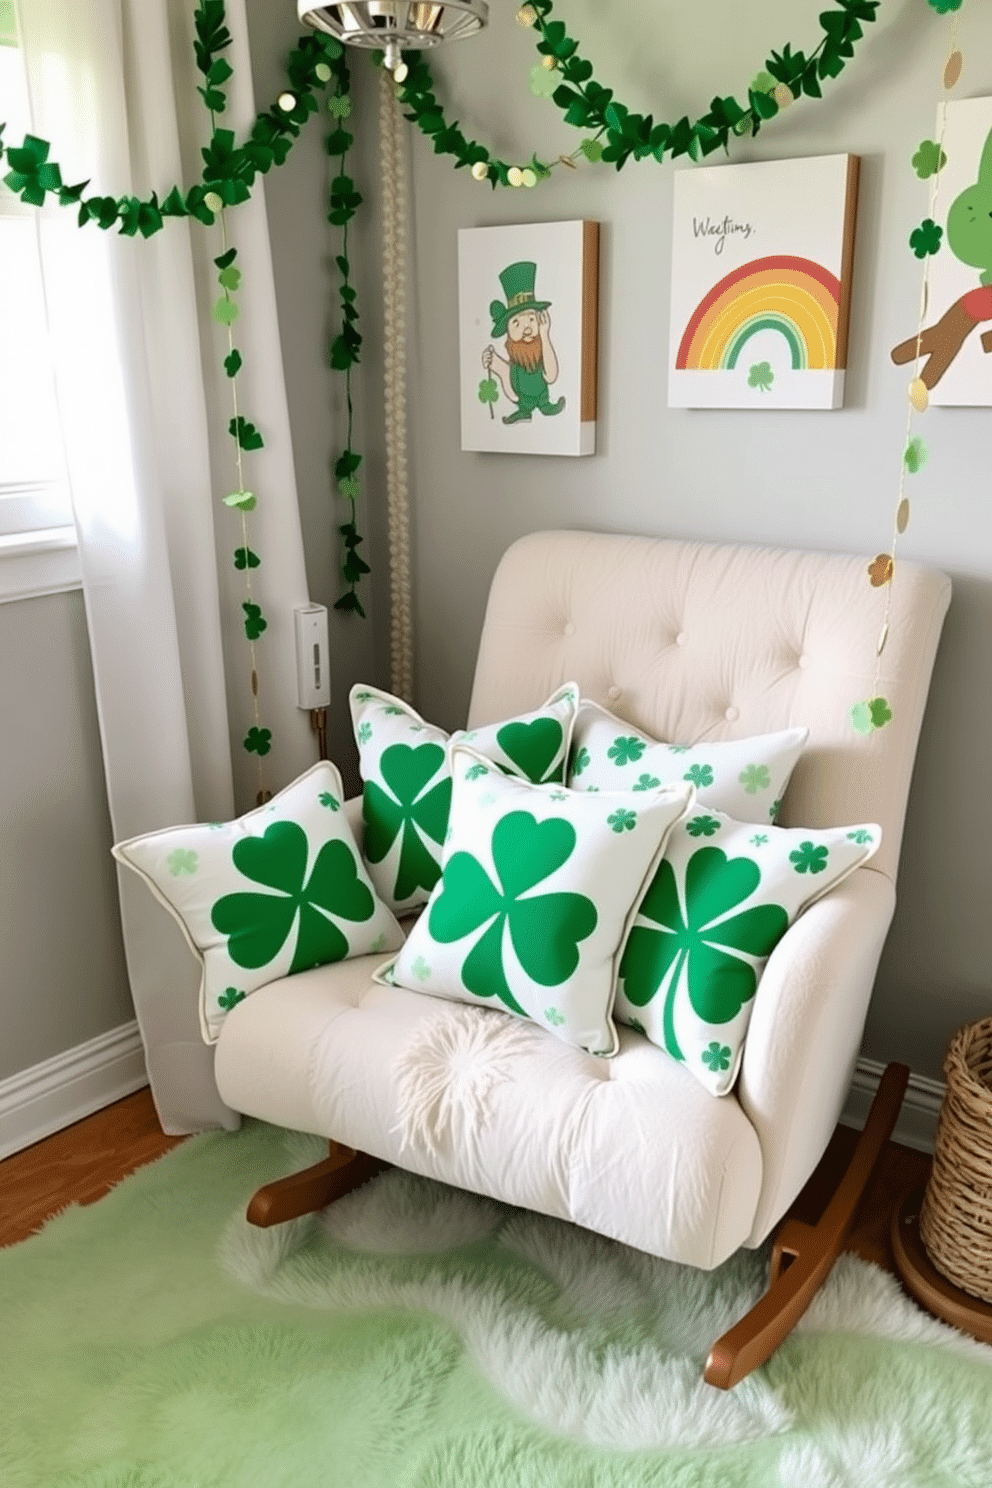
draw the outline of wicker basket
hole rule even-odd
[[[935,1267],[959,1288],[986,1302],[992,1302],[992,1017],[960,1028],[950,1043],[943,1066],[947,1088],[938,1124],[933,1166],[920,1214],[920,1234]]]

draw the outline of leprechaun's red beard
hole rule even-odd
[[[526,372],[533,372],[539,370],[543,364],[543,350],[541,338],[537,337],[532,341],[514,340],[508,336],[505,343],[505,348],[509,361],[522,367]]]

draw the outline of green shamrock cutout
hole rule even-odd
[[[564,736],[561,724],[553,718],[540,718],[528,723],[512,721],[499,729],[496,736],[499,747],[516,766],[527,780],[533,783],[542,783],[550,779],[560,783],[564,769],[552,770],[552,766],[562,748]]]
[[[892,719],[893,714],[885,698],[879,697],[869,701],[868,706],[872,724],[874,728],[881,728]]]
[[[345,94],[338,94],[330,98],[327,103],[328,111],[334,118],[341,119],[349,117],[352,111],[351,99]]]
[[[786,910],[777,904],[756,905],[734,916],[728,913],[749,898],[761,881],[759,866],[748,858],[729,859],[720,848],[708,846],[695,851],[686,866],[684,884],[685,918],[672,863],[664,859],[641,905],[638,916],[654,923],[650,926],[635,924],[624,953],[620,973],[627,999],[638,1008],[648,1005],[668,978],[663,1020],[665,1046],[675,1059],[684,1060],[674,1030],[674,1006],[683,971],[687,979],[689,1001],[700,1019],[717,1024],[731,1021],[756,992],[757,974],[745,957],[765,959],[789,925]]]
[[[594,903],[583,894],[559,892],[523,897],[568,861],[577,841],[575,830],[569,822],[554,818],[540,823],[531,813],[518,811],[500,818],[493,831],[490,851],[499,884],[494,884],[486,870],[470,852],[455,852],[445,868],[440,895],[431,906],[428,923],[431,935],[442,944],[455,943],[492,921],[466,957],[461,973],[466,989],[482,999],[497,996],[511,1011],[526,1016],[509,987],[502,959],[504,928],[508,931],[516,956],[529,978],[543,986],[558,986],[573,974],[579,962],[579,943],[593,933],[599,920]]]
[[[926,218],[910,235],[909,244],[917,258],[922,259],[936,254],[940,249],[943,236],[943,229],[930,218]]]
[[[947,157],[936,141],[924,140],[920,145],[918,150],[912,159],[914,170],[920,179],[928,179],[943,169],[947,162]]]
[[[230,508],[245,511],[252,511],[257,506],[257,499],[254,493],[248,490],[239,490],[223,498],[223,504]]]
[[[600,140],[593,138],[583,139],[579,147],[583,156],[591,163],[598,163],[603,159],[604,147]]]
[[[917,435],[909,440],[904,451],[904,463],[908,474],[916,474],[922,469],[927,460],[929,452],[925,441]]]
[[[826,869],[829,850],[825,845],[816,845],[811,841],[807,840],[802,842],[797,850],[792,851],[789,855],[789,859],[793,863],[795,871],[800,874],[804,874],[808,872],[812,875],[818,874]]]
[[[629,763],[635,763],[639,761],[645,750],[646,746],[645,742],[635,736],[617,737],[607,752],[608,758],[613,759],[617,767],[622,767]]]
[[[239,547],[234,550],[234,566],[236,570],[254,569],[260,566],[260,558],[248,547]]]
[[[366,782],[363,801],[365,828],[365,855],[370,863],[377,864],[383,860],[397,837],[401,837],[400,857],[393,897],[398,901],[406,901],[419,887],[430,892],[440,875],[438,863],[423,842],[421,833],[439,845],[444,841],[450,807],[451,779],[448,775],[424,794],[426,787],[445,763],[445,750],[438,744],[425,744],[415,747],[399,744],[386,748],[380,759],[379,771],[389,793],[374,781]]]
[[[50,147],[49,143],[27,133],[21,147],[8,148],[6,154],[11,170],[4,178],[5,184],[14,192],[19,194],[24,203],[34,206],[43,206],[47,191],[58,191],[62,185],[60,169],[56,163],[47,164]]]
[[[771,366],[766,360],[751,366],[748,377],[748,385],[752,388],[765,392],[770,391],[774,381],[774,373]]]
[[[212,309],[212,317],[218,324],[229,327],[236,321],[240,313],[238,305],[225,295],[216,301]]]
[[[272,735],[270,729],[253,726],[249,730],[243,742],[243,746],[246,751],[256,753],[260,756],[264,756],[270,752]]]
[[[233,349],[224,359],[223,364],[228,378],[234,378],[243,365],[243,360],[240,353],[237,349]]]
[[[560,79],[557,73],[557,69],[548,69],[539,63],[530,68],[530,90],[536,97],[550,98],[560,85]]]
[[[233,864],[241,875],[273,893],[239,892],[223,896],[213,904],[210,917],[215,929],[228,938],[228,954],[237,965],[253,970],[272,963],[296,928],[296,941],[288,975],[345,958],[349,950],[347,938],[328,916],[359,922],[372,918],[375,899],[367,886],[359,880],[355,856],[342,840],[325,841],[307,878],[309,845],[306,832],[296,822],[278,821],[270,825],[262,836],[239,839],[232,851]]]
[[[234,292],[239,289],[242,275],[240,270],[232,265],[224,268],[218,275],[218,281],[223,288],[229,291]]]
[[[267,622],[264,618],[260,606],[246,600],[242,605],[245,615],[244,629],[246,637],[251,641],[257,640],[267,628]]]

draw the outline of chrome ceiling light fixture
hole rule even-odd
[[[332,3],[317,4],[312,0],[298,0],[298,13],[301,20],[312,27],[327,32],[346,44],[384,51],[384,66],[395,74],[402,66],[401,53],[403,49],[421,49],[469,36],[487,25],[488,5],[485,0],[438,0],[434,3],[423,3],[419,0],[336,0]]]

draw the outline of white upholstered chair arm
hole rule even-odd
[[[885,875],[865,866],[799,917],[774,950],[760,982],[748,1034],[737,1093],[740,1104],[757,1131],[763,1155],[762,1187],[749,1244],[759,1244],[798,1194],[826,1146],[843,1107],[854,1070],[877,965],[895,906],[895,888]]]

